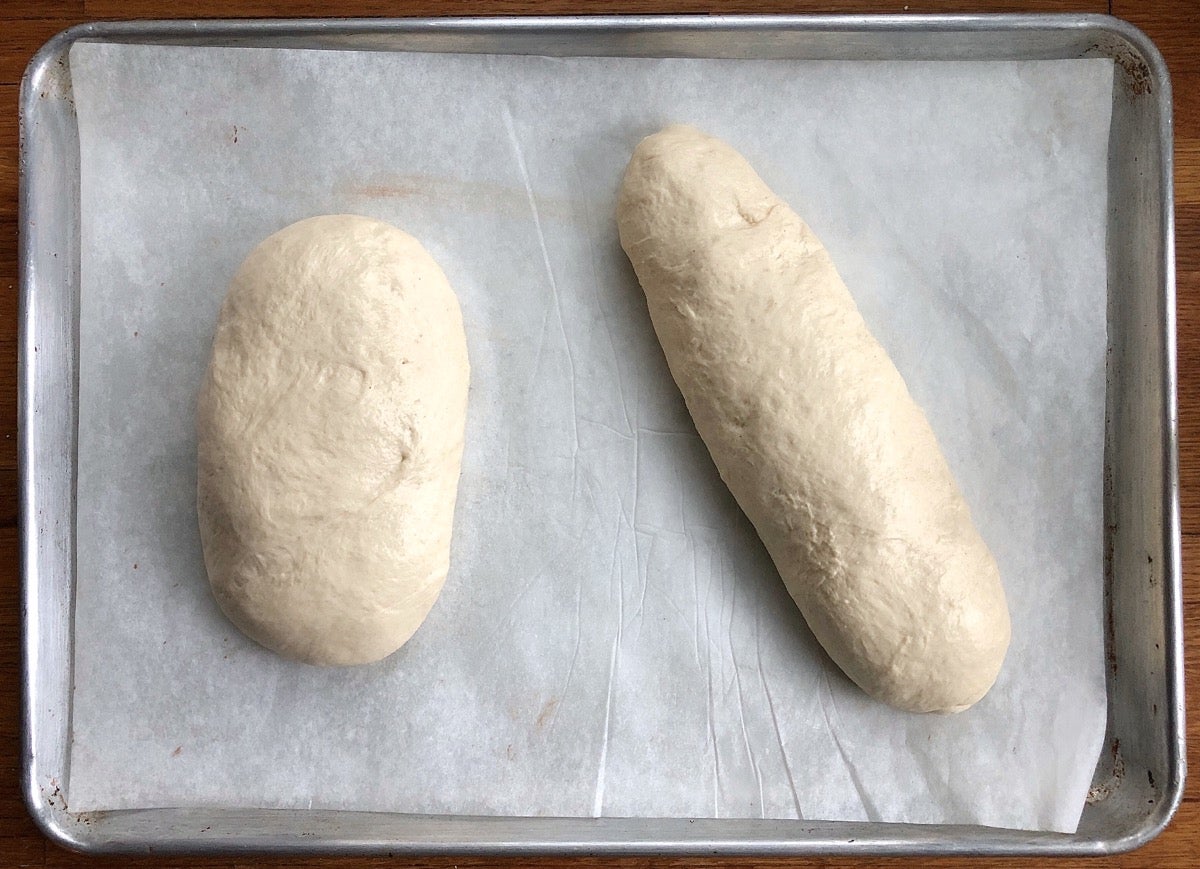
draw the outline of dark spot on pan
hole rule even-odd
[[[1152,78],[1148,65],[1141,58],[1129,53],[1122,53],[1113,59],[1122,68],[1126,74],[1131,89],[1136,96],[1149,93],[1153,91]]]
[[[1118,67],[1125,73],[1125,77],[1130,89],[1135,96],[1153,92],[1153,78],[1147,63],[1123,42],[1104,40],[1104,45],[1099,41],[1091,43],[1081,56],[1100,54],[1111,58]]]

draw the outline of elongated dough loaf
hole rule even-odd
[[[251,252],[234,277],[221,310],[209,367],[198,402],[198,513],[205,561],[214,594],[223,611],[245,634],[283,655],[319,665],[360,664],[386,657],[408,640],[430,611],[446,579],[464,433],[469,370],[464,329],[457,300],[440,268],[415,239],[391,225],[354,215],[330,215],[297,222],[270,236]]]
[[[868,694],[907,711],[961,711],[979,700],[995,682],[1010,640],[1010,620],[998,568],[977,530],[929,425],[882,346],[873,338],[822,244],[800,218],[770,190],[735,149],[692,128],[673,125],[637,146],[623,179],[618,206],[619,236],[644,289],[653,324],[693,419],[727,485],[753,523],[814,634],[835,662]]]

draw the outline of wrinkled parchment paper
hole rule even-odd
[[[1106,149],[1112,70],[1108,61],[907,64],[536,58],[77,44],[70,58],[81,136],[83,210],[75,687],[69,804],[77,810],[186,805],[296,807],[513,815],[757,817],[975,823],[1022,828],[1074,830],[1103,734],[1101,499],[1105,334]],[[660,354],[637,282],[618,245],[612,209],[622,170],[639,137],[679,120],[728,139],[813,226],[930,419],[1002,571],[1013,613],[1013,644],[998,684],[980,705],[959,716],[906,715],[869,700],[824,657],[707,456]],[[357,212],[390,221],[419,237],[447,272],[463,307],[474,374],[450,580],[426,624],[401,652],[372,667],[324,670],[285,661],[249,642],[222,617],[208,592],[196,526],[193,409],[219,305],[232,272],[254,243],[289,222],[323,212]]]

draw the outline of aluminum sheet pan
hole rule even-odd
[[[57,840],[85,849],[377,851],[550,851],[790,853],[897,852],[1106,852],[1135,846],[1165,826],[1182,793],[1183,765],[1174,376],[1174,322],[1169,83],[1160,57],[1142,34],[1115,19],[1092,16],[929,16],[901,18],[829,17],[604,18],[299,22],[191,22],[85,25],[55,37],[32,62],[22,93],[20,435],[26,610],[26,795],[38,823]],[[66,53],[78,39],[128,42],[576,55],[962,60],[1112,57],[1117,64],[1110,149],[1109,347],[1105,522],[1109,745],[1096,772],[1093,796],[1076,835],[1026,833],[989,828],[794,821],[473,818],[336,812],[178,809],[73,813],[61,799],[69,761],[71,623],[74,570],[74,491],[77,405],[79,248],[78,150]]]

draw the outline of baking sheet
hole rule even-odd
[[[83,210],[75,686],[69,803],[73,810],[199,805],[333,808],[512,815],[774,817],[973,823],[1035,829],[1074,830],[1103,736],[1101,507],[1105,326],[1105,179],[1112,68],[1107,60],[969,64],[532,58],[77,44],[70,55],[81,140]],[[620,171],[639,137],[670,121],[691,122],[734,143],[824,239],[869,322],[925,408],[1003,573],[1014,619],[1014,641],[997,687],[962,716],[908,716],[867,700],[821,655],[748,524],[720,483],[667,372],[611,218]],[[231,273],[254,242],[293,219],[342,210],[382,217],[417,235],[444,267],[463,304],[474,375],[450,582],[424,628],[398,655],[372,667],[326,671],[284,661],[248,642],[222,618],[208,594],[195,527],[193,406],[220,300]]]

